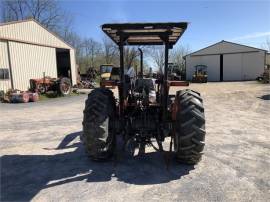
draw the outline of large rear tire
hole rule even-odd
[[[92,160],[108,160],[113,154],[115,143],[115,138],[112,125],[112,121],[114,120],[116,111],[116,103],[112,91],[104,88],[94,89],[88,96],[88,99],[86,100],[84,113],[83,124],[83,131],[81,139],[85,146],[88,153]]]
[[[71,92],[71,80],[68,78],[64,77],[60,79],[58,86],[58,91],[60,95],[65,96],[69,95]]]
[[[174,148],[175,148],[177,160],[182,163],[189,164],[195,164],[200,161],[202,156],[205,143],[205,120],[203,102],[201,97],[198,92],[187,89],[183,90],[177,92],[176,99],[177,108],[175,129]]]

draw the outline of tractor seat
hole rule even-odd
[[[135,83],[135,86],[134,91],[140,93],[144,92],[143,91],[144,89],[147,94],[151,93],[150,92],[155,90],[154,85],[154,83],[152,79],[148,78],[138,78]]]

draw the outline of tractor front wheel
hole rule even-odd
[[[199,162],[203,153],[205,137],[206,132],[205,131],[205,120],[203,102],[201,97],[199,93],[188,89],[177,92],[176,99],[176,122],[174,127],[175,129],[174,146],[176,153],[177,161],[188,164],[195,164]]]

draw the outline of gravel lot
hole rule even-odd
[[[0,134],[1,174],[1,201],[145,201],[270,201],[270,132],[270,86],[259,84],[255,82],[234,82],[226,83],[191,84],[190,88],[201,91],[206,111],[206,126],[207,134],[205,154],[202,161],[197,166],[190,166],[178,164],[172,161],[167,169],[162,155],[149,148],[146,156],[129,159],[120,156],[117,161],[102,163],[91,162],[86,155],[78,137],[82,128],[82,112],[86,95],[51,100],[37,103],[21,104],[0,104]]]

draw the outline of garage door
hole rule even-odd
[[[248,53],[242,54],[242,79],[245,80],[253,80],[257,78],[264,70],[265,55],[264,52],[260,51],[262,52],[258,52]]]
[[[187,60],[186,66],[187,64],[187,79],[190,80],[192,79],[192,76],[195,70],[195,68],[193,68],[197,65],[205,65],[207,66],[208,80],[209,81],[219,81],[220,73],[219,65],[220,67],[219,55],[208,55],[206,56],[192,56],[187,57],[186,62]]]
[[[226,81],[235,81],[242,80],[242,54],[224,54],[223,57],[223,80]]]
[[[12,70],[14,83],[14,88],[21,90],[27,90],[30,86],[29,80],[33,78],[43,78],[43,73],[44,71],[46,76],[57,77],[56,58],[56,54],[54,48],[45,47],[22,43],[10,42],[10,53]]]

